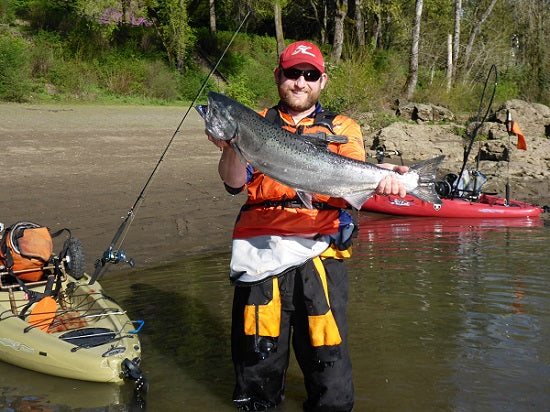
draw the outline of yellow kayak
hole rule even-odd
[[[20,367],[55,376],[97,382],[121,382],[127,379],[138,381],[143,378],[139,367],[141,348],[138,333],[144,322],[131,320],[123,309],[105,293],[99,283],[88,284],[90,277],[84,273],[70,275],[69,256],[43,268],[45,276],[43,280],[25,283],[23,288],[13,274],[0,267],[0,360]]]

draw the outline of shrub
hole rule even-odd
[[[62,54],[62,48],[59,36],[45,31],[41,31],[35,35],[33,39],[33,43],[29,50],[30,68],[33,77],[39,77],[44,76],[55,66],[56,54],[59,58]]]
[[[114,51],[107,54],[100,60],[94,61],[94,67],[98,74],[99,82],[100,87],[113,94],[119,94],[124,96],[137,95],[145,96],[147,93],[143,80],[147,77],[144,60],[139,58],[124,51]]]
[[[229,85],[219,83],[217,89],[224,89],[233,98],[250,107],[264,107],[274,105],[278,100],[277,88],[274,83],[273,71],[277,64],[276,42],[274,38],[266,36],[257,36],[240,33],[236,37],[228,52],[219,64],[218,69],[223,76],[229,79]],[[217,42],[205,30],[198,30],[197,35],[200,48],[210,54],[211,65],[217,60],[231,38],[233,32],[219,32]]]
[[[323,105],[328,109],[338,112],[366,111],[370,109],[375,101],[377,88],[376,83],[376,73],[371,60],[369,56],[363,57],[356,56],[348,60],[343,60],[336,66],[329,64],[327,66],[328,83],[322,99]]]
[[[0,99],[10,101],[23,102],[29,99],[32,86],[29,67],[29,60],[26,45],[22,39],[9,35],[0,35]]]
[[[93,70],[88,63],[79,60],[67,59],[62,58],[55,61],[55,65],[49,71],[46,80],[55,86],[57,90],[61,95],[60,97],[70,100],[75,99],[94,99],[97,95],[97,78]]]
[[[176,77],[173,71],[170,71],[166,65],[161,60],[154,60],[156,61],[149,62],[145,64],[145,73],[144,84],[147,96],[164,100],[176,100],[179,96],[176,86]]]
[[[180,97],[184,100],[191,101],[195,98],[206,78],[206,74],[197,69],[191,69],[186,71],[186,73],[177,77],[177,85]],[[220,88],[216,86],[215,79],[211,77],[207,82],[198,100],[202,102],[206,101],[206,95],[209,90],[219,90]]]
[[[249,86],[252,84],[250,80],[246,74],[244,73],[239,75],[232,78],[229,84],[226,89],[226,94],[230,97],[236,100],[242,104],[249,107],[254,108],[256,107],[256,96]]]
[[[13,5],[9,2],[5,1],[1,1],[0,4],[0,23],[3,24],[11,24],[15,19],[15,9]]]

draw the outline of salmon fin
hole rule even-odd
[[[327,141],[319,137],[319,135],[315,134],[303,134],[299,136],[302,139],[309,144],[310,144],[321,149],[326,149],[327,147]]]
[[[371,190],[369,191],[365,191],[349,195],[343,198],[348,203],[354,208],[360,211],[363,205],[363,204],[371,198],[374,192],[375,191]]]
[[[298,190],[296,190],[297,195],[305,206],[309,209],[313,209],[312,200],[312,194]]]
[[[432,184],[427,185],[419,186],[410,192],[411,195],[423,201],[436,205],[441,205],[442,203],[441,199],[437,194],[435,190],[435,186],[436,185]]]
[[[410,171],[416,172],[419,176],[419,183],[434,182],[436,178],[436,173],[441,163],[445,157],[445,155],[441,155],[418,163],[410,167]]]
[[[327,149],[327,145],[330,143],[335,143],[340,144],[349,142],[346,136],[337,135],[333,135],[322,132],[319,132],[314,134],[301,134],[300,137],[305,141],[313,145],[322,149]]]

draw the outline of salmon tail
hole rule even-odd
[[[415,189],[409,193],[421,200],[437,205],[443,204],[435,189],[436,172],[446,155],[441,155],[431,159],[418,163],[410,167],[410,171],[416,172],[419,176],[418,185]]]

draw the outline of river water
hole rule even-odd
[[[550,228],[549,221],[540,220],[476,221],[471,220],[392,217],[361,213],[359,217],[361,230],[348,265],[350,276],[350,348],[353,361],[356,411],[543,411],[550,409]],[[183,260],[175,265],[108,275],[100,283],[136,319],[146,320],[141,335],[143,351],[143,370],[150,383],[146,409],[150,411],[233,411],[231,400],[233,373],[230,358],[229,334],[232,290],[227,281],[228,252],[218,252]],[[96,384],[49,377],[0,363],[0,410],[97,411],[124,411],[129,409],[132,397],[131,385]],[[305,395],[300,370],[292,358],[288,376],[286,399],[280,411],[300,411]]]

